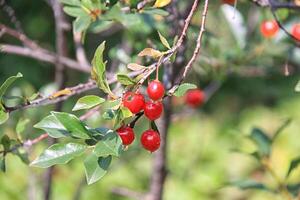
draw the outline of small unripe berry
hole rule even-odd
[[[294,25],[293,26],[291,32],[291,33],[296,39],[300,41],[300,24],[296,24]]]
[[[132,128],[128,126],[124,126],[122,127],[118,129],[117,128],[117,132],[120,137],[122,141],[123,145],[129,145],[134,141],[135,137],[134,132]]]
[[[160,102],[146,102],[144,108],[144,113],[147,118],[152,121],[156,120],[157,119],[161,116],[163,109],[163,104]]]
[[[152,152],[156,151],[160,146],[160,137],[159,133],[151,129],[144,132],[143,133],[141,137],[141,143],[144,148],[149,151]]]
[[[164,96],[165,90],[164,86],[163,85],[160,81],[156,80],[155,80],[151,82],[150,82],[147,88],[147,93],[150,99],[151,99],[155,101],[160,99]]]
[[[267,38],[271,38],[275,36],[279,30],[279,27],[276,21],[277,20],[271,20],[267,21],[263,21],[260,27],[261,34],[265,37]]]
[[[202,90],[198,89],[192,89],[187,92],[185,96],[185,100],[186,104],[192,107],[197,107],[203,105],[203,104],[205,101],[205,94]]]
[[[135,114],[139,112],[143,109],[145,102],[143,95],[139,93],[130,92],[126,92],[124,96],[123,97],[123,105],[129,109],[133,114]]]

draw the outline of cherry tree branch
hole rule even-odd
[[[33,58],[37,60],[38,60],[54,64],[57,62],[57,58],[59,58],[62,64],[72,69],[88,73],[90,72],[90,67],[88,66],[84,66],[80,65],[77,61],[71,59],[63,56],[58,56],[52,52],[47,51],[49,50],[41,49],[32,49],[27,47],[23,47],[15,45],[5,44],[0,44],[0,52],[2,52]]]
[[[182,75],[174,86],[169,90],[169,94],[172,95],[183,81],[184,81],[188,73],[192,68],[194,63],[200,52],[200,50],[202,46],[202,38],[205,31],[206,20],[208,9],[208,0],[205,0],[204,7],[202,14],[201,24],[199,33],[197,38],[196,45],[194,52],[191,58],[185,67],[184,67]]]

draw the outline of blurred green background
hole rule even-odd
[[[279,176],[284,177],[291,160],[299,155],[300,149],[299,137],[300,123],[300,95],[293,90],[299,78],[300,49],[295,47],[295,43],[287,38],[281,31],[276,39],[266,40],[260,36],[259,25],[262,19],[271,18],[269,10],[255,7],[248,2],[238,2],[236,18],[240,16],[245,20],[242,26],[231,26],[234,17],[224,18],[234,12],[224,11],[224,7],[231,9],[217,1],[211,1],[208,17],[207,34],[201,56],[188,80],[204,88],[213,81],[217,81],[221,86],[205,105],[197,110],[184,106],[181,99],[175,100],[174,109],[168,144],[168,163],[169,175],[166,181],[164,199],[169,200],[195,199],[208,200],[240,200],[244,199],[255,200],[268,200],[283,199],[277,194],[272,194],[265,191],[251,190],[243,191],[231,186],[226,186],[229,182],[251,178],[273,187],[275,183],[271,176],[259,169],[258,163],[249,156],[234,152],[233,149],[241,149],[246,152],[253,152],[256,146],[247,138],[253,127],[259,127],[271,136],[286,119],[291,118],[292,122],[277,139],[273,147],[271,162]],[[66,165],[56,166],[54,174],[53,199],[65,200],[74,199],[127,199],[112,194],[111,189],[118,187],[126,187],[139,191],[147,191],[153,156],[141,148],[137,140],[120,159],[114,161],[108,173],[101,181],[89,186],[85,182],[84,169],[82,163],[83,157],[78,158]],[[25,76],[10,89],[10,96],[29,96],[38,90],[48,94],[53,90],[54,66],[28,58],[0,53],[0,82],[20,71]],[[104,36],[96,32],[87,34],[85,45],[88,57],[91,58],[96,46],[105,39],[110,49],[107,57],[110,63],[114,58],[125,59],[118,45],[125,40],[132,46],[133,51],[128,53],[129,61],[135,61],[137,52],[146,46],[147,39],[158,43],[156,29],[161,30],[166,36],[170,24],[154,20],[154,25],[142,17],[143,21],[112,35]],[[42,199],[43,174],[45,170],[29,167],[16,156],[9,154],[7,158],[7,173],[0,173],[0,199],[8,200],[30,199],[30,194],[35,194],[38,199]],[[8,3],[14,9],[25,33],[44,47],[55,51],[55,29],[51,8],[43,1],[29,1],[15,0]],[[27,118],[31,120],[24,134],[24,138],[33,138],[43,132],[31,127],[50,112],[54,106],[40,107],[13,113],[9,121],[0,127],[0,131],[15,138],[15,126],[20,118]],[[67,69],[67,85],[71,86],[87,80],[88,75]],[[187,58],[191,55],[194,43],[193,39],[197,36],[199,17],[195,17],[189,36]],[[288,27],[299,20],[299,13],[288,11],[281,11],[282,20]],[[241,36],[251,14],[253,8],[258,16],[258,21],[251,22],[254,28],[250,36]],[[30,159],[34,158],[46,147],[46,143],[40,143],[30,150]],[[98,114],[87,121],[91,126],[98,127],[104,122]],[[64,102],[63,111],[70,112],[78,96]],[[0,10],[0,22],[14,28],[6,13]],[[296,169],[291,176],[288,183],[299,183],[300,169]],[[19,44],[16,40],[8,36],[0,37],[0,43],[10,43]],[[70,55],[74,57],[72,34],[68,35]],[[135,130],[139,134],[145,129],[146,119]],[[290,76],[284,76],[283,71],[289,69]],[[188,2],[181,2],[179,7],[184,8]],[[251,70],[262,72],[252,74]],[[100,94],[95,90],[89,93]],[[136,38],[142,38],[137,42]]]

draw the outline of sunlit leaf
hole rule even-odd
[[[106,62],[103,61],[103,54],[105,47],[105,41],[101,43],[96,50],[94,57],[92,61],[92,70],[91,75],[93,80],[94,79],[95,80],[99,88],[113,97],[116,96],[111,92],[106,76]]]
[[[117,78],[118,82],[119,82],[123,85],[127,86],[136,84],[136,82],[131,78],[125,74],[117,74]]]
[[[98,142],[95,147],[94,152],[98,157],[105,157],[111,155],[115,156],[119,156],[122,148],[122,142],[120,138],[117,133],[109,129],[103,139]]]
[[[65,164],[76,157],[83,153],[87,147],[88,146],[80,144],[74,143],[70,143],[66,144],[55,144],[51,146],[47,149],[37,158],[31,163],[31,166],[42,167],[40,168],[45,168],[58,164]]]
[[[103,157],[99,157],[97,156],[93,153],[91,153],[85,160],[84,162],[86,178],[87,182],[89,185],[94,183],[102,178],[107,172],[107,170],[111,162],[112,158],[112,156]]]
[[[2,98],[6,91],[13,82],[22,77],[24,76],[20,73],[19,72],[16,76],[12,76],[5,80],[5,81],[0,87],[0,100],[1,102]]]
[[[103,103],[104,101],[105,103],[105,99],[102,98],[98,96],[94,95],[88,95],[86,96],[85,96],[79,99],[72,110],[72,111],[76,111],[86,109],[90,109]]]
[[[168,42],[164,36],[158,31],[159,36],[160,40],[165,47],[169,49],[171,49],[171,48]]]
[[[155,58],[158,58],[162,56],[163,54],[163,53],[157,50],[150,48],[145,48],[145,49],[141,51],[141,52],[137,55],[141,57],[143,56],[147,56]]]
[[[80,120],[74,115],[68,113],[58,112],[52,112],[50,113],[58,119],[58,120],[66,129],[72,136],[84,139],[88,139],[90,138],[88,129],[85,126],[81,120]]]
[[[154,7],[158,8],[166,6],[171,3],[172,0],[156,0],[155,5],[154,3]]]
[[[129,63],[127,66],[127,68],[133,71],[137,71],[146,69],[146,67],[135,63]]]
[[[197,88],[197,86],[193,84],[188,83],[184,83],[180,85],[174,93],[174,97],[175,96],[179,97],[184,95],[188,90]]]

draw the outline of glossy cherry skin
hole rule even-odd
[[[139,112],[143,109],[145,102],[143,95],[139,93],[129,92],[127,92],[123,97],[123,105],[129,109],[133,114],[135,114]]]
[[[144,108],[144,113],[147,118],[152,121],[153,121],[159,118],[161,115],[163,111],[163,105],[160,101],[156,102],[152,102],[148,101],[150,102],[146,102]]]
[[[299,41],[300,41],[300,24],[296,24],[294,25],[293,26],[291,32],[292,35]]]
[[[147,88],[147,93],[150,99],[151,99],[155,101],[160,99],[164,96],[165,90],[164,86],[163,85],[160,81],[156,80],[155,80],[151,82],[150,82]]]
[[[124,126],[118,129],[117,130],[118,135],[120,136],[122,141],[123,145],[129,145],[134,141],[135,137],[135,136],[134,132],[132,128],[128,126]]]
[[[185,96],[185,100],[186,104],[192,107],[197,107],[202,106],[205,101],[205,94],[202,90],[198,89],[192,89],[187,92]]]
[[[144,148],[149,151],[152,152],[156,151],[160,146],[160,137],[159,133],[151,129],[144,132],[143,133],[141,137],[141,143]]]
[[[268,21],[263,21],[260,27],[261,34],[266,38],[271,38],[275,36],[279,30],[279,27],[276,21],[274,20],[270,20]]]

